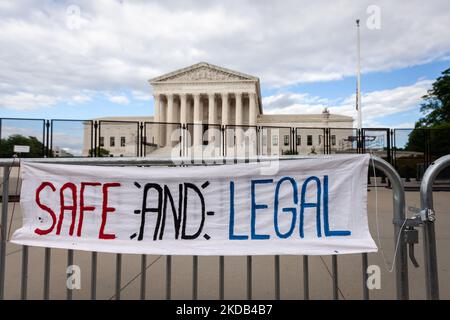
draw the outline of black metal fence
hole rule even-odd
[[[352,128],[336,128],[273,126],[266,125],[256,126],[242,126],[211,124],[206,123],[194,124],[105,120],[87,120],[0,118],[0,159],[14,156],[14,145],[27,145],[31,148],[28,153],[21,153],[20,157],[94,157],[117,156],[121,157],[134,156],[164,156],[174,155],[187,156],[191,154],[191,150],[196,144],[209,151],[211,156],[250,155],[291,155],[314,154],[373,153],[392,164],[407,182],[420,180],[427,167],[436,159],[450,152],[450,144],[448,140],[450,130],[443,129],[423,128],[418,129],[364,128],[360,130]],[[244,154],[235,149],[241,140],[246,147]],[[450,170],[440,173],[440,178],[450,179]]]

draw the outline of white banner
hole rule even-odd
[[[241,164],[182,167],[115,167],[45,164],[22,161],[22,177],[21,204],[24,226],[15,232],[11,242],[24,245],[119,253],[183,255],[271,255],[278,254],[313,255],[344,254],[377,251],[376,246],[369,232],[367,218],[367,176],[369,155],[345,155],[295,160],[284,160],[274,163],[265,162]]]

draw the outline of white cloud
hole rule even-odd
[[[75,103],[84,103],[92,100],[92,98],[90,96],[78,94],[71,97],[71,100]]]
[[[32,93],[20,91],[13,94],[0,94],[1,105],[9,109],[21,110],[25,111],[34,109],[42,107],[47,107],[52,106],[62,99],[56,96],[51,96],[43,94],[34,94]]]
[[[403,86],[392,89],[368,92],[362,94],[361,101],[363,116],[363,125],[367,127],[381,127],[385,126],[377,120],[384,117],[406,112],[417,112],[417,106],[421,103],[421,98],[431,86],[432,81],[428,80],[420,80],[410,86]],[[288,92],[286,93],[281,93],[263,98],[264,112],[271,114],[300,114],[304,113],[309,114],[320,113],[326,107],[333,113],[351,116],[356,120],[355,99],[355,93],[341,101],[334,101],[308,95]],[[412,127],[415,125],[408,123],[399,123],[396,127],[400,125],[403,127]]]
[[[0,107],[4,107],[8,109],[20,110],[25,111],[33,110],[46,107],[51,107],[61,102],[65,102],[71,104],[79,104],[91,101],[92,98],[90,96],[82,94],[78,94],[71,96],[67,96],[40,94],[35,94],[30,92],[16,91],[18,92],[4,94],[0,92]]]
[[[132,90],[131,94],[132,92],[133,99],[145,101],[149,101],[154,98],[152,96],[149,92],[144,92],[137,90]]]
[[[123,95],[108,95],[108,100],[114,103],[119,104],[120,104],[124,105],[129,104],[129,98]]]
[[[363,72],[384,71],[449,58],[450,46],[450,30],[447,26],[450,19],[450,2],[446,0],[396,2],[387,0],[376,1],[381,10],[381,30],[369,30],[365,27],[366,9],[374,1],[300,1],[296,0],[274,1],[265,0],[193,1],[179,0],[157,1],[115,1],[99,0],[57,1],[48,0],[37,2],[27,1],[1,2],[0,23],[0,107],[27,109],[52,105],[59,101],[70,101],[72,97],[85,90],[96,92],[121,92],[128,90],[146,92],[150,89],[146,80],[160,74],[201,61],[206,61],[259,76],[264,86],[282,86],[305,82],[335,80],[355,73],[355,31],[354,20],[359,16],[362,20],[362,60]],[[79,18],[67,13],[67,8],[74,3],[80,10]],[[11,105],[11,99],[21,101]]]

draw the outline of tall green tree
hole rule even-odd
[[[417,121],[415,125],[415,130],[412,131],[405,147],[406,150],[424,152],[427,144],[430,149],[430,153],[436,157],[446,154],[450,154],[450,145],[449,141],[450,133],[450,67],[441,73],[443,74],[436,79],[432,86],[423,97],[423,102],[420,111],[425,115]]]
[[[5,139],[1,139],[0,144],[0,158],[8,158],[14,156],[14,145],[25,145],[30,147],[30,152],[21,154],[21,157],[44,157],[44,147],[43,143],[39,141],[36,137],[32,136],[27,137],[19,134],[9,136]]]
[[[416,127],[431,127],[448,124],[450,123],[450,68],[449,68],[442,72],[442,75],[436,79],[431,88],[423,98],[424,101],[421,105],[421,112],[425,114],[416,124]]]

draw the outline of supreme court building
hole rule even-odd
[[[325,143],[324,128],[335,128],[327,138],[332,150],[348,149],[351,144],[353,121],[351,117],[329,113],[326,109],[320,114],[264,114],[261,95],[259,78],[203,62],[165,74],[149,80],[154,96],[154,117],[122,117],[94,119],[100,122],[99,146],[109,151],[111,156],[123,156],[132,155],[139,146],[139,139],[145,145],[144,156],[166,156],[178,154],[178,149],[183,150],[183,156],[208,151],[208,155],[219,156],[223,154],[239,156],[261,154],[276,155],[294,151],[299,154],[320,153]],[[86,127],[83,154],[88,154],[90,146],[88,142],[89,131]],[[144,130],[136,130],[135,122],[143,123]]]

